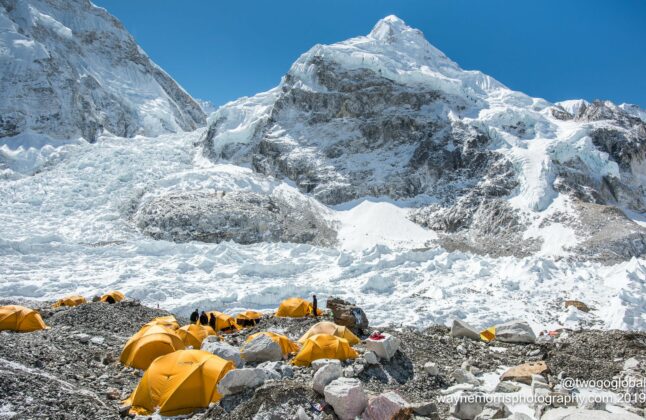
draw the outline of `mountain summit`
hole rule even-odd
[[[508,89],[498,81],[478,71],[463,70],[400,19],[390,15],[377,23],[370,34],[330,45],[316,45],[296,60],[277,89],[229,103],[213,114],[203,142],[205,154],[216,161],[248,165],[261,174],[292,180],[302,191],[331,206],[370,196],[418,202],[410,218],[423,226],[445,234],[444,246],[500,255],[563,252],[565,248],[609,259],[623,259],[646,252],[646,231],[614,208],[646,212],[645,162],[646,126],[636,113],[603,101],[572,109]],[[615,227],[607,232],[601,221],[610,214]]]

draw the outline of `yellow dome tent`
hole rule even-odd
[[[217,332],[221,331],[224,332],[231,332],[240,330],[240,328],[236,322],[235,318],[229,315],[216,311],[210,311],[206,313],[210,321],[211,313],[215,316],[216,321],[214,330]]]
[[[254,326],[259,322],[263,315],[262,313],[255,311],[246,311],[236,315],[235,319],[237,324],[242,327]]]
[[[311,302],[305,300],[301,298],[289,298],[282,301],[275,315],[281,317],[304,317],[312,315],[313,309]],[[317,314],[322,316],[322,311],[319,309],[317,309]]]
[[[298,341],[303,344],[307,338],[317,334],[327,334],[346,339],[351,346],[358,344],[360,342],[359,338],[352,333],[349,329],[344,326],[341,326],[329,321],[322,321],[312,326]]]
[[[195,349],[200,349],[203,340],[207,337],[211,335],[216,335],[215,331],[210,327],[197,324],[190,324],[180,328],[175,331],[182,341],[186,347],[191,346]]]
[[[55,308],[57,308],[63,306],[72,307],[87,303],[85,297],[78,295],[72,295],[59,299],[55,304],[51,305]]]
[[[180,327],[179,323],[173,315],[164,316],[155,318],[149,322],[145,324],[143,328],[157,325],[165,327],[170,329],[175,330],[179,329]]]
[[[101,302],[114,303],[119,302],[125,299],[125,295],[121,292],[116,290],[107,293],[102,296],[100,300]]]
[[[326,358],[343,360],[356,358],[359,354],[351,347],[346,339],[327,334],[317,334],[306,339],[302,348],[292,361],[293,365],[304,366],[309,366],[313,360]]]
[[[158,410],[161,416],[176,416],[190,413],[199,408],[207,408],[209,404],[220,400],[221,396],[217,391],[217,385],[224,375],[235,367],[233,363],[207,352],[199,350],[180,350],[156,359],[144,374],[133,394],[123,403],[132,406],[130,412],[134,415],[149,415]]]
[[[185,346],[181,339],[174,331],[162,326],[156,325],[143,328],[128,340],[120,356],[120,361],[125,365],[144,370],[148,368],[152,361],[158,357],[178,350],[183,350]]]
[[[299,346],[294,342],[290,340],[287,336],[280,334],[272,332],[261,332],[250,335],[246,340],[246,342],[249,342],[261,335],[265,335],[269,336],[272,340],[280,345],[283,355],[287,355],[299,351]]]
[[[495,326],[492,326],[480,332],[480,339],[486,342],[490,342],[495,339],[496,335],[496,330]]]
[[[47,328],[39,313],[36,311],[26,307],[17,305],[11,305],[7,306],[0,306],[0,331],[5,330],[23,332],[30,332],[45,329]]]

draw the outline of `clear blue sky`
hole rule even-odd
[[[285,1],[129,0],[92,0],[121,20],[150,56],[195,97],[209,100],[218,105],[242,96],[251,95],[275,86],[296,58],[316,43],[331,43],[369,32],[378,19],[390,14],[396,14],[411,26],[421,29],[429,41],[464,68],[481,70],[514,89],[553,101],[575,98],[593,99],[598,98],[634,103],[646,108],[646,0],[536,0],[532,1],[480,0],[290,0]]]

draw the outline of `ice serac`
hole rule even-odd
[[[646,191],[646,127],[638,108],[606,102],[566,101],[556,105],[512,90],[479,71],[464,70],[426,40],[423,34],[393,15],[380,20],[369,34],[330,45],[316,45],[297,59],[276,89],[247,98],[241,98],[222,107],[212,114],[203,141],[205,155],[214,161],[242,164],[268,176],[290,179],[303,192],[331,206],[374,196],[403,201],[416,198],[410,219],[441,234],[442,245],[453,250],[466,250],[495,255],[587,255],[583,243],[590,240],[597,244],[601,229],[591,230],[578,220],[581,211],[596,225],[608,205],[644,215]],[[615,218],[621,227],[603,252],[597,246],[588,254],[608,260],[621,260],[646,253],[645,229],[628,218]]]
[[[205,124],[205,114],[197,103],[165,72],[148,57],[118,20],[103,9],[95,6],[89,0],[0,0],[0,130],[0,138],[17,136],[22,133],[36,132],[58,139],[71,139],[81,137],[92,142],[104,131],[123,137],[193,130]]]

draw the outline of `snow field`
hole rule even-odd
[[[56,148],[58,158],[36,167],[33,177],[6,168],[13,175],[0,183],[0,297],[9,298],[55,299],[74,292],[89,296],[116,288],[148,305],[188,313],[197,306],[234,312],[244,309],[274,310],[282,299],[296,295],[306,297],[315,292],[322,300],[334,294],[362,305],[374,325],[409,325],[448,324],[456,317],[481,327],[516,318],[528,319],[536,329],[584,323],[606,328],[646,329],[645,298],[646,260],[637,258],[608,268],[594,263],[574,263],[544,255],[518,259],[511,257],[497,259],[444,250],[432,244],[435,235],[406,220],[407,204],[372,198],[321,211],[338,224],[340,244],[336,249],[285,243],[265,243],[245,246],[234,243],[208,244],[195,242],[179,244],[145,238],[127,220],[139,200],[166,191],[247,189],[252,191],[293,195],[295,199],[306,200],[293,186],[254,174],[248,168],[210,163],[192,145],[202,134],[202,130],[193,133],[134,139],[103,137],[97,144],[73,143]],[[565,299],[580,299],[596,310],[588,314],[572,314],[558,304]],[[47,152],[45,147],[28,149],[36,156]]]

